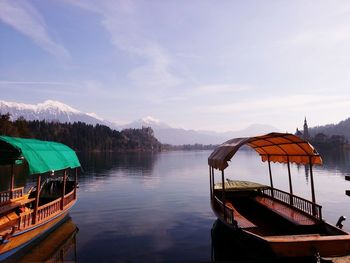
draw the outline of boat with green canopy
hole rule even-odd
[[[341,222],[335,226],[326,222],[322,216],[322,208],[316,201],[314,185],[313,166],[322,164],[322,157],[309,142],[295,135],[286,133],[272,133],[264,135],[244,138],[236,138],[219,145],[211,154],[208,159],[209,169],[211,206],[220,221],[232,231],[242,242],[246,242],[249,247],[257,246],[272,255],[278,257],[338,257],[350,254],[350,234],[341,229]],[[248,146],[259,154],[263,162],[267,162],[270,185],[265,185],[252,182],[225,179],[225,170],[229,165],[228,163],[242,146]],[[310,172],[311,201],[298,196],[293,193],[293,186],[290,165],[292,163],[303,165],[307,165]],[[274,187],[271,166],[271,162],[285,164],[288,170],[289,192],[283,191]],[[219,178],[215,178],[215,169],[220,171]]]
[[[0,260],[7,258],[26,246],[31,242],[41,236],[46,234],[66,218],[69,210],[75,203],[77,199],[77,185],[78,169],[81,165],[75,152],[69,147],[61,143],[31,139],[17,138],[5,136],[0,136],[0,165],[9,168],[10,172],[8,175],[3,169],[0,176],[7,176],[11,177],[9,186],[7,190],[0,192]],[[16,172],[19,167],[26,167],[28,175],[34,176],[36,183],[28,192],[24,192],[24,187],[15,188],[15,180]]]

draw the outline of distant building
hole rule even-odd
[[[295,135],[296,135],[301,138],[303,137],[303,133],[297,128],[296,129]]]
[[[309,140],[310,138],[308,128],[308,126],[307,121],[305,116],[304,123],[303,137],[305,140]]]
[[[302,133],[297,127],[296,130],[295,135],[305,140],[309,140],[310,138],[309,132],[308,130],[308,126],[307,121],[305,116],[304,122],[303,131]]]

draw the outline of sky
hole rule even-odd
[[[242,129],[252,124],[269,124],[283,131],[295,132],[296,127],[301,128],[305,116],[310,126],[335,123],[350,117],[350,1],[247,0],[228,0],[213,1],[199,0],[121,0],[49,0],[0,0],[0,100],[37,104],[49,99],[62,102],[84,112],[92,112],[105,119],[125,123],[147,116],[152,116],[175,127],[202,130],[225,131]]]

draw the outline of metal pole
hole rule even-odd
[[[225,202],[225,187],[224,174],[224,170],[222,170],[222,199],[223,207],[224,219],[226,219],[226,215]]]
[[[268,164],[269,172],[270,180],[271,192],[271,196],[274,197],[274,194],[273,187],[274,189],[273,185],[272,174],[270,160],[270,156],[268,156]]]
[[[313,177],[312,162],[312,158],[310,155],[309,160],[310,172],[311,184],[312,198],[313,206],[312,204],[313,208],[313,213],[315,217],[316,212],[315,205],[316,201],[315,197],[314,182]]]
[[[15,165],[11,164],[11,180],[10,191],[11,189],[10,194],[10,199],[14,198],[13,197],[14,185],[14,166]]]
[[[209,165],[209,172],[210,186],[210,199],[212,199],[212,177],[211,172],[211,168]]]
[[[214,178],[214,169],[212,166],[212,188],[213,194],[212,192],[214,198],[214,192],[215,188],[214,185],[215,187]]]
[[[287,164],[288,168],[289,181],[290,193],[290,204],[293,205],[293,191],[292,184],[291,175],[290,166],[289,157],[287,157],[287,162],[288,160]]]
[[[40,173],[37,177],[37,186],[35,202],[33,218],[32,219],[32,223],[35,224],[36,224],[37,220],[37,215],[39,203],[40,194],[41,180],[41,176]]]

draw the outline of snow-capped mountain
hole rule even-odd
[[[3,114],[10,113],[12,119],[15,120],[20,117],[23,117],[28,120],[42,120],[63,122],[83,122],[94,125],[101,124],[108,126],[113,129],[118,129],[150,127],[154,130],[155,137],[162,143],[177,145],[188,144],[219,144],[229,139],[236,137],[244,137],[258,134],[262,134],[278,130],[272,126],[257,124],[252,125],[243,130],[237,131],[224,132],[206,131],[190,130],[179,128],[175,128],[151,116],[145,117],[122,126],[111,121],[105,120],[93,113],[85,113],[60,102],[51,100],[46,101],[35,105],[12,102],[0,101],[0,112]]]
[[[133,128],[152,127],[153,130],[157,129],[164,129],[171,128],[169,125],[163,122],[158,119],[151,116],[147,116],[142,118],[141,118],[128,124],[121,126],[121,128]]]
[[[102,118],[100,118],[95,114],[90,114],[84,113],[67,105],[60,102],[51,100],[46,101],[35,105],[31,104],[28,104],[12,102],[0,101],[0,112],[3,114],[10,113],[11,119],[15,120],[21,117],[25,118],[27,120],[42,120],[63,122],[71,122],[71,123],[80,121],[85,123],[94,125],[98,123],[102,124],[109,125],[109,122],[105,122]]]

